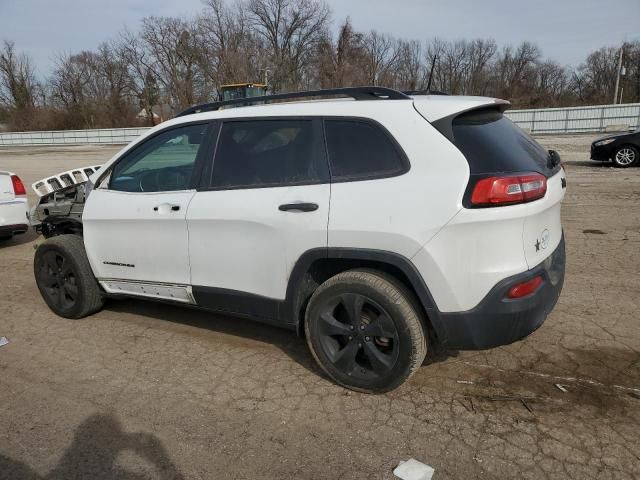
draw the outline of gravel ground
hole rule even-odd
[[[541,137],[542,144],[559,150],[566,163],[569,186],[562,212],[568,251],[567,277],[559,303],[542,328],[519,343],[483,352],[451,352],[421,369],[409,383],[389,394],[374,396],[351,393],[329,382],[314,364],[304,342],[292,333],[247,321],[135,300],[109,302],[105,310],[88,319],[73,321],[58,318],[47,309],[35,286],[32,271],[33,247],[40,239],[29,233],[0,247],[0,336],[8,336],[10,343],[0,348],[0,479],[217,478],[391,479],[397,461],[413,457],[435,467],[435,479],[507,478],[554,479],[640,479],[640,333],[637,313],[640,308],[640,168],[620,170],[588,161],[588,146],[593,137]],[[16,171],[27,182],[77,166],[103,162],[118,150],[110,147],[0,149],[0,169]]]

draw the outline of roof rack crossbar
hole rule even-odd
[[[211,111],[215,111],[225,106],[241,105],[246,106],[264,102],[314,97],[339,96],[343,96],[350,97],[356,100],[379,100],[383,99],[392,100],[406,100],[411,98],[408,95],[396,90],[384,87],[349,87],[345,88],[326,89],[307,91],[285,93],[254,97],[242,98],[196,105],[186,109],[178,114],[177,117],[203,112]]]

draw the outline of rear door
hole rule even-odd
[[[201,164],[207,137],[208,123],[199,123],[170,128],[145,141],[119,159],[98,183],[89,196],[83,212],[84,237],[88,255],[93,271],[108,291],[170,298],[189,302],[186,286],[190,281],[190,274],[186,212],[195,192],[195,180],[198,176],[196,167]],[[178,285],[177,289],[159,289],[158,285]],[[153,291],[139,284],[155,284]]]
[[[296,262],[305,251],[317,248],[326,248],[330,193],[330,187],[320,120],[302,119],[257,119],[253,120],[225,120],[221,127],[212,167],[204,176],[204,183],[191,202],[187,215],[193,291],[197,304],[217,309],[274,318],[279,313],[270,307],[276,303],[268,301],[285,299],[289,275]]]
[[[562,239],[561,210],[561,202],[564,196],[566,185],[565,173],[559,162],[559,157],[553,156],[536,141],[495,108],[489,108],[463,113],[452,120],[453,141],[466,157],[470,168],[470,187],[479,179],[496,175],[509,174],[538,173],[547,177],[547,191],[543,198],[527,203],[521,218],[522,230],[522,246],[528,267],[531,268],[545,260],[555,249]]]

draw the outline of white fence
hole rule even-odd
[[[543,134],[603,132],[609,127],[626,125],[630,128],[640,128],[640,103],[630,104],[597,106],[562,108],[537,109],[529,110],[507,110],[507,116],[522,128],[528,129],[532,134]]]
[[[640,128],[640,103],[632,104],[523,110],[507,110],[507,116],[520,126],[535,134],[543,134],[604,132],[608,127],[616,125],[626,125],[632,128]],[[148,128],[120,128],[113,129],[76,130],[58,131],[20,132],[0,133],[0,146],[37,146],[95,144],[127,144],[148,130]]]
[[[34,146],[41,145],[45,146],[56,145],[102,144],[127,144],[148,130],[148,128],[119,128],[113,129],[72,130],[56,131],[16,132],[0,133],[0,146]]]

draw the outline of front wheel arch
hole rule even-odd
[[[72,319],[77,319],[85,317],[100,310],[104,303],[104,298],[97,281],[94,276],[86,254],[83,239],[76,235],[58,235],[48,239],[37,247],[34,259],[34,274],[38,288],[44,300],[52,311],[59,316]]]

